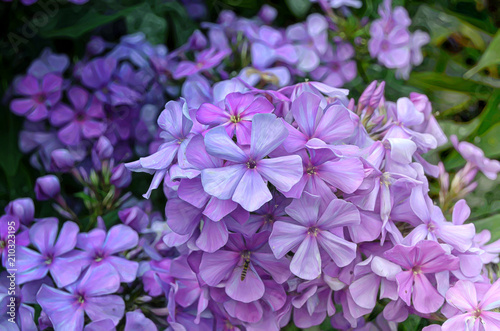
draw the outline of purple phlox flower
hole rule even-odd
[[[82,82],[85,86],[94,90],[94,95],[102,102],[113,106],[122,105],[133,105],[140,99],[141,95],[134,90],[115,81],[114,77],[113,77],[117,68],[117,60],[111,57],[107,57],[105,58],[97,58],[87,63],[83,68],[81,72],[81,78]]]
[[[162,131],[159,136],[164,139],[157,152],[149,156],[141,158],[137,161],[125,164],[129,170],[134,171],[148,172],[154,174],[153,180],[147,192],[144,196],[148,199],[152,190],[157,188],[165,176],[168,169],[176,159],[180,165],[187,165],[185,149],[193,135],[193,122],[189,117],[186,101],[182,99],[179,101],[169,101],[160,115],[158,119],[158,124]]]
[[[388,68],[401,68],[410,65],[411,56],[410,43],[410,34],[407,27],[412,23],[406,10],[402,7],[396,7],[393,11],[391,8],[391,0],[385,0],[383,4],[379,6],[379,12],[381,18],[373,22],[370,28],[371,39],[369,40],[368,47],[371,56],[378,59],[378,61]]]
[[[78,145],[83,138],[89,139],[98,137],[104,133],[106,129],[106,125],[103,121],[105,117],[101,101],[96,97],[91,95],[85,90],[79,87],[72,87],[68,92],[68,96],[72,106],[71,108],[60,103],[52,112],[50,118],[51,124],[58,127],[62,127],[58,133],[58,137],[64,144],[72,146]]]
[[[249,85],[254,86],[261,82],[271,84],[277,87],[282,87],[286,86],[290,83],[291,79],[291,75],[289,69],[280,65],[279,67],[276,67],[259,70],[251,67],[243,68],[238,76],[242,80]]]
[[[118,211],[118,215],[121,221],[125,224],[131,227],[131,228],[139,233],[143,232],[150,224],[150,220],[148,215],[140,207],[135,206],[128,208]]]
[[[158,330],[154,322],[147,318],[145,316],[140,309],[136,309],[138,310],[127,312],[126,315],[126,321],[124,331],[133,331],[142,329],[145,330],[157,331]]]
[[[57,132],[45,132],[44,128],[36,127],[32,127],[26,124],[43,124],[39,123],[25,122],[25,129],[20,132],[19,137],[19,149],[24,153],[33,153],[30,157],[30,164],[37,169],[44,169],[47,171],[51,171],[51,153],[57,149],[63,147],[57,136]]]
[[[220,125],[226,128],[227,135],[231,138],[236,134],[238,144],[242,145],[246,145],[250,144],[251,128],[251,121],[254,115],[262,113],[270,113],[274,110],[274,106],[264,96],[256,96],[251,93],[242,94],[237,92],[228,94],[225,99],[225,108],[223,109],[209,103],[202,104],[196,113],[197,120],[201,123],[216,127]]]
[[[195,62],[187,61],[181,61],[178,65],[173,74],[174,79],[179,79],[211,69],[220,64],[224,58],[225,58],[231,53],[230,49],[222,49],[220,50],[214,47],[211,47],[200,52],[195,55]]]
[[[34,219],[34,204],[32,198],[19,198],[10,202],[5,208],[5,213],[16,217],[20,220],[23,225],[29,225]]]
[[[23,230],[19,231],[20,227],[22,229],[20,220],[17,216],[8,214],[0,217],[0,251],[2,266],[6,267],[9,255],[9,245],[12,249],[13,242],[16,246],[16,249],[21,246],[27,246],[29,242],[28,230]]]
[[[426,274],[431,274],[458,269],[459,261],[456,257],[448,254],[437,242],[424,240],[419,242],[414,246],[409,246],[397,245],[393,248],[385,253],[384,257],[390,261],[399,265],[405,270],[396,275],[399,296],[409,307],[413,301],[413,306],[419,313],[432,313],[438,310],[444,302],[444,298],[439,293],[429,280]]]
[[[101,54],[105,51],[107,47],[107,43],[102,37],[98,36],[91,36],[91,37],[86,46],[85,52],[86,56],[93,57],[91,56],[96,56]]]
[[[422,124],[425,118],[424,114],[418,111],[412,101],[408,98],[405,97],[398,99],[397,104],[387,102],[386,104],[388,115],[394,121],[387,131],[385,135],[386,138],[403,138],[410,139],[417,145],[419,153],[424,153],[437,147],[437,141],[435,137],[428,133],[422,133],[415,130],[413,128]]]
[[[190,267],[186,256],[182,256],[172,261],[171,268],[171,276],[175,279],[174,281],[177,286],[174,287],[174,295],[176,303],[182,307],[187,308],[194,304],[197,306],[197,313],[195,321],[197,325],[200,321],[201,315],[205,310],[209,303],[209,295],[207,287],[201,287],[196,274]]]
[[[35,185],[35,191],[36,199],[40,201],[53,199],[57,197],[60,193],[60,189],[61,189],[60,185],[59,180],[55,175],[48,175],[37,178]]]
[[[424,239],[436,241],[440,239],[461,252],[465,252],[472,246],[475,233],[475,229],[474,224],[463,224],[470,214],[470,209],[463,199],[454,210],[453,218],[454,222],[447,222],[442,213],[441,209],[433,204],[432,200],[426,195],[424,196],[421,187],[417,187],[412,190],[410,198],[411,209],[423,223],[417,226],[405,239],[406,244],[412,245]]]
[[[416,30],[413,34],[410,35],[410,42],[409,40],[410,47],[410,59],[406,66],[402,67],[398,67],[396,71],[396,77],[405,79],[405,80],[409,79],[410,74],[413,66],[417,66],[421,64],[423,60],[423,57],[421,49],[422,47],[430,42],[430,36],[426,33],[420,30]]]
[[[222,103],[220,102],[224,101],[227,95],[234,92],[239,92],[243,93],[248,91],[249,89],[241,80],[236,77],[231,79],[218,82],[213,85],[213,100],[215,104]]]
[[[59,75],[50,72],[39,79],[31,75],[27,75],[15,81],[15,92],[23,97],[13,100],[10,105],[11,110],[17,115],[26,117],[29,121],[36,122],[47,118],[49,114],[49,110],[57,104],[61,97],[62,84],[63,80]]]
[[[208,80],[204,76],[196,74],[197,75],[191,75],[186,78],[186,80],[182,86],[181,94],[188,104],[189,109],[198,109],[202,104],[207,102],[211,102],[213,98],[212,93],[212,88]]]
[[[119,224],[112,227],[107,233],[101,229],[95,229],[87,233],[79,233],[76,246],[84,251],[82,254],[82,258],[89,267],[89,269],[94,269],[106,264],[111,267],[108,272],[113,272],[119,276],[119,281],[129,283],[135,280],[139,266],[137,262],[131,261],[124,257],[116,256],[119,253],[136,247],[138,243],[138,235],[132,228],[126,225]]]
[[[334,8],[339,8],[344,6],[356,8],[361,8],[362,6],[362,1],[360,0],[311,0],[311,2],[320,2],[324,1],[329,7]]]
[[[379,256],[375,256],[371,255],[368,259],[356,265],[354,269],[354,274],[356,278],[349,286],[349,291],[355,304],[362,308],[371,310],[375,307],[380,287],[380,299],[387,298],[393,300],[398,300],[398,290],[396,280],[396,275],[402,271],[400,266],[385,259]],[[357,318],[362,316],[353,316]]]
[[[286,217],[285,207],[289,205],[292,200],[287,198],[278,192],[273,192],[273,197],[270,201],[266,203],[260,208],[253,213],[250,214],[248,221],[245,225],[248,230],[252,233],[267,231],[271,231],[274,223],[281,220],[285,219]]]
[[[168,199],[165,211],[168,225],[177,235],[183,236],[184,243],[191,238],[200,228],[200,221],[203,225],[195,242],[197,247],[202,250],[210,253],[214,252],[226,244],[229,233],[227,225],[225,220],[221,220],[214,222],[202,214],[203,210],[196,207],[180,199]]]
[[[457,136],[453,135],[449,137],[455,148],[466,161],[470,163],[477,168],[488,178],[494,181],[497,177],[497,175],[500,171],[500,162],[497,160],[493,160],[486,158],[483,151],[478,147],[468,142],[463,141],[459,142]]]
[[[370,116],[374,109],[376,109],[384,99],[385,83],[383,80],[377,87],[378,81],[374,81],[368,85],[368,86],[363,92],[359,98],[357,107],[358,109],[358,113],[366,108],[371,108],[371,111],[368,113]]]
[[[333,103],[342,105],[347,106],[349,101],[347,97],[349,93],[349,90],[336,88],[320,82],[308,81],[309,82],[299,83],[292,86],[288,86],[281,89],[279,91],[290,98],[290,100],[294,101],[300,96],[304,93],[307,92],[314,94],[321,98],[320,107],[324,110],[328,105]]]
[[[496,311],[500,306],[500,280],[498,280],[487,289],[482,286],[484,284],[474,284],[473,282],[465,280],[459,280],[446,294],[446,299],[448,303],[459,310],[457,314],[446,321],[442,326],[443,331],[457,330],[465,329],[473,331],[488,330],[495,330],[500,328],[500,313]]]
[[[333,191],[339,190],[346,193],[352,193],[357,190],[363,181],[365,174],[362,162],[357,158],[337,158],[331,150],[325,149],[310,150],[308,153],[305,149],[297,152],[302,158],[304,171],[301,180],[289,191],[284,193],[285,196],[291,198],[300,198],[304,191],[321,197],[323,202],[327,203],[336,197]]]
[[[277,61],[280,61],[289,64],[296,64],[299,59],[296,48],[287,40],[284,32],[275,29],[269,26],[263,25],[252,35],[248,37],[252,42],[251,50],[252,60],[252,66],[258,69],[264,69],[269,67]]]
[[[289,134],[283,145],[287,152],[294,152],[304,148],[314,139],[319,140],[327,144],[338,143],[342,140],[351,136],[356,124],[351,116],[356,116],[341,104],[334,104],[324,107],[321,106],[321,98],[314,94],[309,92],[304,92],[292,102],[291,111],[298,127],[298,129],[287,123],[285,124]]]
[[[0,320],[0,329],[7,331],[34,331],[38,330],[34,320],[35,312],[34,308],[27,304],[36,304],[34,296],[42,284],[43,282],[51,284],[50,280],[48,278],[41,281],[29,283],[21,289],[18,285],[14,285],[16,281],[14,272],[2,272],[0,275],[0,314],[5,317]]]
[[[57,172],[69,172],[75,165],[78,160],[74,153],[70,152],[68,149],[58,148],[51,151],[50,156],[50,169]]]
[[[491,232],[487,230],[483,230],[475,236],[474,241],[477,247],[483,251],[480,257],[483,264],[494,263],[500,263],[500,258],[499,256],[500,252],[500,240],[497,240],[492,243],[487,244],[491,239]]]
[[[204,253],[200,265],[200,277],[210,286],[217,286],[224,283],[225,292],[229,297],[239,302],[248,303],[259,299],[263,297],[265,290],[265,286],[260,275],[262,273],[271,276],[276,282],[280,284],[286,281],[290,277],[289,268],[289,261],[285,258],[276,259],[271,252],[267,243],[270,232],[261,232],[250,237],[246,237],[238,233],[230,234],[227,245],[223,248],[213,253]]]
[[[361,223],[359,213],[355,206],[343,200],[333,200],[327,207],[320,210],[321,198],[304,192],[301,199],[296,199],[285,209],[291,220],[275,222],[269,241],[272,250],[277,258],[281,258],[291,251],[296,251],[289,266],[292,273],[301,278],[311,280],[319,276],[322,272],[320,250],[327,253],[338,267],[344,267],[353,261],[356,255],[356,244],[343,239],[342,227]]]
[[[287,301],[287,296],[283,286],[272,280],[264,278],[262,281],[265,288],[262,298],[248,303],[231,299],[224,291],[224,289],[211,290],[212,299],[217,302],[223,302],[223,308],[229,317],[234,318],[236,322],[240,321],[246,324],[248,330],[263,330],[258,328],[263,326],[265,330],[279,330],[279,317],[281,310],[285,308]]]
[[[300,283],[294,290],[297,294],[290,300],[293,307],[293,321],[296,326],[305,329],[322,323],[327,315],[331,316],[336,312],[333,300],[333,289],[321,278]]]
[[[231,199],[239,204],[248,211],[255,211],[265,203],[273,198],[265,182],[270,181],[279,190],[285,192],[298,182],[302,175],[302,166],[300,157],[296,155],[268,158],[264,158],[277,148],[287,139],[288,133],[282,120],[271,114],[257,114],[253,116],[251,131],[250,148],[244,151],[232,141],[223,127],[211,129],[205,136],[205,146],[208,153],[214,156],[228,161],[224,167],[205,169],[201,171],[201,179],[205,192],[223,200]]]
[[[52,73],[61,75],[65,72],[69,65],[69,57],[65,54],[56,54],[52,52],[50,48],[45,48],[40,56],[35,60],[31,64],[27,72],[31,75],[39,79],[44,77],[47,74]]]
[[[101,320],[93,321],[85,325],[83,331],[116,331],[115,325],[111,319],[105,319]]]
[[[204,190],[200,175],[192,178],[183,178],[180,180],[177,192],[179,198],[200,209],[203,209],[203,215],[207,216],[211,220],[217,222],[237,208],[238,204],[231,200],[222,200],[208,194]],[[200,173],[202,169],[211,168],[215,168],[222,167],[223,161],[210,155],[206,150],[204,140],[202,135],[198,135],[193,137],[186,148],[186,156],[192,169]]]
[[[38,252],[26,247],[18,247],[17,265],[18,271],[18,275],[17,280],[20,285],[30,281],[40,279],[46,276],[49,272],[58,287],[62,287],[72,283],[78,278],[84,265],[82,258],[81,252],[74,250],[79,230],[78,226],[74,222],[68,221],[64,222],[58,237],[58,220],[54,218],[47,218],[36,222],[29,230],[29,235],[31,243],[38,251]]]
[[[170,272],[172,260],[168,258],[159,261],[153,260],[148,263],[147,270],[142,270],[142,282],[145,290],[148,295],[155,297],[160,295],[164,293],[163,289],[162,284],[168,284],[173,283],[174,279]]]
[[[175,297],[176,289],[179,285],[173,284],[166,293],[168,304],[166,314],[168,314],[167,321],[170,327],[165,330],[169,331],[182,330],[193,330],[198,331],[209,330],[213,328],[213,316],[210,311],[207,310],[198,317],[197,307],[193,305],[187,308],[181,306],[176,304]]]
[[[264,4],[259,11],[258,16],[265,24],[271,24],[274,20],[277,17],[278,13],[277,9],[269,5],[265,4]]]
[[[108,319],[116,326],[124,314],[125,304],[123,300],[119,295],[110,295],[118,290],[120,281],[118,276],[114,271],[112,266],[107,264],[103,264],[94,268],[90,268],[82,275],[78,281],[66,287],[68,292],[53,288],[44,284],[41,288],[37,295],[37,300],[43,310],[49,317],[56,330],[83,330],[85,313],[92,321],[98,321]]]
[[[130,171],[129,171],[123,163],[120,163],[113,168],[112,171],[110,179],[110,183],[113,185],[118,188],[124,188],[129,186],[132,180]]]
[[[424,120],[420,126],[413,126],[413,129],[418,132],[426,133],[430,134],[436,138],[438,144],[436,145],[439,146],[444,145],[448,140],[441,127],[434,116],[432,114],[432,106],[427,96],[413,91],[410,95],[410,99],[415,106],[416,110],[424,114]]]
[[[151,65],[149,61],[151,57],[157,54],[160,49],[157,49],[149,43],[144,33],[138,32],[133,34],[127,35],[120,38],[120,42],[109,52],[108,57],[114,58],[117,61],[128,60],[137,67],[143,69],[149,69]]]
[[[327,50],[328,46],[328,23],[326,19],[323,15],[315,13],[308,16],[305,23],[299,23],[289,26],[286,31],[286,36],[289,41],[293,43],[298,56],[298,62],[296,65],[297,69],[303,72],[309,72],[315,69],[319,66],[321,58]]]
[[[348,43],[342,42],[333,47],[329,46],[321,59],[322,64],[312,71],[311,74],[312,79],[320,81],[330,86],[336,87],[340,87],[354,79],[357,73],[356,62],[352,59],[354,55],[354,49],[352,45]]]

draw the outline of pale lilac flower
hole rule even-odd
[[[470,143],[463,141],[459,142],[457,136],[453,135],[449,138],[453,144],[455,148],[462,156],[465,160],[469,162],[480,170],[487,177],[492,180],[496,180],[497,175],[500,171],[500,162],[496,160],[492,160],[485,157],[484,152],[478,147]]]
[[[16,216],[20,220],[23,225],[29,225],[34,219],[34,204],[32,198],[20,198],[12,201],[5,207],[5,213],[11,215]]]
[[[196,113],[196,118],[200,123],[215,126],[223,126],[226,130],[228,136],[232,138],[235,133],[236,135],[238,144],[248,145],[250,143],[251,129],[251,121],[254,115],[264,113],[270,113],[274,110],[274,106],[264,97],[248,93],[244,94],[238,93],[229,93],[225,99],[225,108],[222,109],[210,103],[205,103],[201,105]]]
[[[174,79],[179,79],[205,71],[214,67],[220,64],[222,60],[228,56],[231,50],[228,49],[220,50],[216,48],[212,47],[204,50],[197,54],[196,54],[194,62],[188,61],[183,61],[179,63],[173,74]]]
[[[321,105],[322,99],[315,94],[308,92],[302,92],[292,103],[291,112],[299,128],[299,130],[288,124],[286,124],[289,134],[283,145],[287,152],[294,152],[303,148],[313,139],[320,140],[328,144],[337,143],[344,139],[349,137],[353,132],[356,125],[352,118],[353,114],[346,108],[342,105],[336,104],[329,105],[325,110]]]
[[[72,283],[78,278],[84,264],[80,252],[74,250],[79,229],[77,225],[70,221],[66,221],[63,225],[58,237],[58,220],[53,218],[36,221],[29,231],[29,236],[31,242],[38,252],[26,247],[18,247],[17,264],[18,271],[17,282],[21,284],[34,280],[43,279],[49,272],[58,287],[62,287]]]
[[[460,280],[446,292],[446,298],[447,302],[460,311],[456,315],[447,320],[442,326],[442,331],[467,330],[475,331],[486,330],[495,330],[500,328],[500,313],[496,311],[500,306],[500,279],[490,286],[486,287],[486,284],[475,284],[470,281],[464,280]]]
[[[292,46],[283,33],[269,26],[264,25],[259,28],[255,35],[250,37],[252,41],[251,51],[252,57],[252,66],[260,70],[267,68],[277,61],[281,61],[290,64],[296,64],[299,58],[296,49]]]
[[[438,310],[444,302],[444,299],[432,284],[426,274],[434,274],[443,271],[458,270],[459,259],[447,253],[437,242],[424,240],[419,242],[414,246],[409,246],[397,245],[390,250],[384,253],[384,257],[390,261],[401,266],[406,270],[396,274],[396,280],[398,284],[399,297],[409,306],[413,303],[413,307],[420,313],[432,313]]]
[[[345,226],[349,226],[359,224],[360,220],[359,212],[354,205],[342,200],[334,200],[325,208],[320,208],[321,198],[304,192],[302,198],[294,200],[285,210],[293,220],[276,222],[269,240],[271,248],[277,259],[284,257],[291,249],[295,252],[290,267],[291,272],[302,279],[313,280],[322,273],[322,264],[320,254],[320,248],[340,267],[344,267],[353,261],[356,255],[356,244],[350,242],[338,235],[338,230]]]
[[[40,201],[54,199],[59,195],[60,191],[60,186],[59,179],[54,175],[48,175],[37,178],[35,185],[35,191],[36,199]]]
[[[117,254],[136,247],[138,243],[138,235],[133,229],[125,225],[120,224],[112,227],[107,233],[101,229],[95,229],[87,233],[82,233],[78,234],[76,246],[85,251],[80,254],[82,259],[88,266],[90,270],[95,269],[103,265],[110,265],[108,272],[118,275],[119,281],[127,283],[132,282],[136,278],[138,267],[138,263],[116,255]]]
[[[106,263],[95,268],[92,268],[82,275],[78,281],[66,287],[68,292],[53,288],[43,284],[37,295],[37,300],[43,310],[49,317],[56,330],[73,330],[78,331],[83,330],[85,314],[93,321],[98,321],[106,319],[110,319],[113,323],[115,327],[124,315],[125,304],[123,300],[119,295],[110,295],[119,289],[119,278],[117,274],[113,272],[112,267]]]
[[[269,252],[269,248],[267,243],[269,232],[261,232],[250,237],[246,237],[240,234],[230,234],[228,243],[224,248],[213,253],[204,253],[200,265],[200,277],[210,286],[216,286],[224,281],[226,294],[231,298],[244,303],[248,303],[259,299],[263,297],[265,290],[265,286],[259,273],[259,270],[263,270],[265,274],[271,276],[276,282],[281,283],[285,282],[289,278],[288,264],[288,260],[284,257],[277,259]]]
[[[218,168],[205,169],[201,171],[201,179],[205,191],[223,200],[231,199],[239,204],[248,211],[253,211],[259,208],[266,202],[273,198],[266,184],[267,179],[279,190],[286,192],[302,177],[302,164],[299,156],[294,155],[264,159],[287,139],[288,133],[282,121],[271,114],[258,114],[253,117],[251,130],[250,147],[248,151],[244,151],[231,140],[227,134],[225,129],[221,127],[210,130],[205,137],[205,144],[208,154],[231,162],[225,166]]]

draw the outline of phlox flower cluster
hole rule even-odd
[[[467,319],[473,308],[456,304],[457,286],[490,286],[487,265],[498,260],[499,242],[488,245],[489,231],[476,234],[473,223],[465,223],[471,211],[463,198],[454,205],[451,220],[447,220],[441,209],[430,199],[428,176],[439,176],[439,167],[425,162],[422,155],[446,142],[446,138],[429,110],[431,106],[426,96],[416,93],[393,102],[385,100],[383,93],[384,85],[373,82],[358,101],[348,100],[347,91],[316,82],[301,83],[274,91],[257,89],[234,80],[218,82],[213,89],[231,92],[215,96],[214,101],[192,108],[184,99],[168,102],[158,120],[164,140],[157,152],[126,165],[129,169],[155,174],[150,190],[159,187],[162,180],[167,202],[165,211],[167,228],[163,240],[168,247],[175,247],[189,262],[190,271],[198,275],[198,284],[204,292],[206,303],[194,305],[193,323],[209,309],[216,325],[228,324],[253,329],[279,329],[292,320],[297,327],[305,328],[321,324],[328,316],[335,328],[368,328],[363,317],[370,314],[381,299],[385,307],[376,323],[395,325],[414,313],[423,317]],[[478,169],[493,177],[499,172],[498,163],[477,155],[476,163],[489,165]],[[498,313],[485,312],[483,316],[473,315],[474,323],[495,323]]]
[[[475,176],[480,172],[494,180],[500,171],[500,162],[486,158],[478,147],[450,136],[454,147],[468,163],[452,177],[441,164],[428,163],[425,155],[448,141],[434,115],[428,97],[416,92],[393,101],[385,99],[385,82],[372,81],[356,100],[342,86],[357,77],[355,45],[334,35],[339,28],[330,12],[340,7],[347,16],[347,6],[358,8],[360,1],[319,0],[327,15],[313,13],[305,21],[282,29],[270,26],[278,13],[266,5],[254,19],[242,18],[224,10],[216,23],[204,23],[205,34],[196,30],[185,45],[170,51],[163,46],[151,46],[142,34],[128,35],[114,45],[96,37],[89,42],[82,60],[70,65],[68,57],[46,50],[12,86],[11,111],[26,118],[20,137],[20,150],[31,153],[31,165],[48,173],[36,180],[33,197],[11,200],[0,219],[0,251],[3,268],[8,269],[8,242],[11,231],[16,233],[16,324],[0,319],[0,329],[15,330],[215,330],[278,330],[289,324],[304,328],[328,324],[338,330],[394,330],[412,314],[428,320],[427,330],[494,330],[500,326],[500,283],[493,266],[499,262],[500,241],[491,242],[490,231],[476,232],[465,197],[476,188]],[[380,9],[380,19],[372,23],[369,50],[380,63],[406,77],[413,65],[421,63],[422,32],[409,33],[410,20],[405,10],[385,2]],[[151,200],[133,197],[130,171],[151,174],[149,188],[140,193]],[[5,317],[10,298],[7,271],[0,272],[0,313]],[[38,218],[51,204],[59,216]],[[433,178],[440,184],[439,196],[429,191]],[[165,206],[156,204],[165,197]]]

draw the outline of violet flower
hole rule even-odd
[[[111,104],[112,106],[123,105],[133,105],[140,97],[139,93],[113,80],[113,75],[117,67],[117,60],[111,57],[105,58],[97,58],[91,61],[84,66],[81,72],[82,83],[86,86],[94,90],[95,96],[104,103]],[[84,106],[84,102],[79,102],[77,106]]]
[[[125,304],[122,298],[116,295],[110,295],[118,290],[119,286],[119,277],[114,271],[112,266],[107,264],[104,264],[90,269],[82,275],[78,281],[66,287],[68,292],[53,288],[44,284],[41,288],[37,295],[37,300],[43,310],[49,317],[56,330],[73,330],[78,331],[83,330],[85,314],[93,321],[108,319],[116,326],[124,314]]]
[[[230,52],[230,49],[219,50],[213,47],[202,51],[195,56],[195,62],[187,61],[183,61],[179,63],[176,69],[173,73],[174,79],[179,79],[196,74],[200,72],[205,71],[214,67],[220,64],[222,60],[228,56]]]
[[[356,244],[352,243],[341,237],[338,232],[342,227],[360,224],[359,212],[354,205],[342,200],[334,200],[325,208],[320,208],[321,198],[305,192],[300,199],[294,200],[285,210],[292,220],[275,222],[269,241],[271,248],[276,258],[283,258],[291,249],[295,252],[290,267],[291,272],[302,279],[313,280],[322,273],[322,264],[320,254],[320,247],[339,267],[343,267],[352,262],[356,255]]]
[[[264,295],[265,287],[258,270],[263,270],[265,274],[270,275],[276,282],[281,283],[285,282],[289,278],[288,264],[288,260],[284,258],[276,259],[269,251],[267,243],[269,232],[262,232],[249,237],[245,237],[240,234],[230,234],[228,243],[224,248],[212,253],[204,253],[200,265],[200,277],[210,286],[216,286],[225,281],[225,293],[231,298],[244,303],[248,303],[260,299]]]
[[[414,246],[409,246],[397,245],[390,250],[384,253],[384,257],[390,261],[399,265],[406,270],[401,272],[396,275],[396,280],[398,284],[399,297],[409,306],[413,303],[413,307],[420,313],[432,313],[438,310],[444,302],[444,298],[439,293],[429,280],[426,274],[432,274],[444,271],[458,269],[458,258],[447,253],[437,242],[431,241],[420,241]]]
[[[500,279],[486,289],[484,284],[474,284],[473,282],[465,280],[460,280],[446,292],[446,298],[447,302],[460,311],[457,314],[446,321],[442,326],[442,331],[449,331],[465,329],[473,331],[486,330],[492,330],[497,329],[500,325],[500,313],[496,311],[500,306]]]
[[[449,137],[455,148],[461,155],[465,160],[469,162],[480,170],[488,179],[495,180],[497,177],[497,175],[500,171],[500,162],[497,160],[493,160],[486,158],[483,151],[478,147],[470,143],[463,141],[459,142],[457,136],[453,135]]]
[[[138,263],[134,261],[130,261],[123,257],[115,256],[119,253],[136,247],[138,243],[138,235],[133,229],[125,225],[120,224],[112,227],[107,233],[103,230],[99,229],[95,229],[87,233],[79,233],[76,246],[84,251],[81,255],[83,260],[91,269],[95,269],[103,265],[110,265],[108,273],[113,273],[119,275],[119,281],[127,283],[131,282],[135,280],[138,268]]]
[[[62,83],[62,78],[58,75],[49,72],[40,79],[38,79],[30,75],[25,76],[17,81],[15,87],[16,93],[23,96],[23,98],[13,100],[10,105],[12,112],[20,116],[24,116],[30,121],[35,122],[40,121],[48,117],[50,109],[58,103],[61,97]]]
[[[79,229],[75,222],[65,221],[57,238],[59,220],[52,218],[48,218],[36,222],[29,230],[29,236],[31,242],[38,252],[26,247],[18,247],[17,263],[18,273],[17,280],[19,284],[43,278],[49,273],[52,277],[58,287],[63,287],[74,282],[79,276],[84,264],[80,252],[74,250]]]
[[[273,198],[266,184],[266,180],[270,181],[279,190],[287,192],[302,177],[302,164],[299,156],[295,155],[264,159],[265,157],[285,141],[288,135],[287,131],[282,121],[272,114],[258,114],[253,117],[249,150],[245,151],[235,144],[228,136],[225,129],[221,127],[210,130],[205,137],[205,144],[208,153],[219,158],[230,161],[230,164],[220,168],[204,169],[201,173],[202,184],[206,192],[222,200],[231,199],[239,204],[248,211],[253,211],[259,208],[266,202]]]
[[[294,152],[305,147],[310,140],[316,138],[328,144],[339,142],[352,134],[356,125],[352,119],[349,110],[342,105],[334,104],[323,110],[320,105],[322,100],[319,96],[309,92],[302,92],[292,103],[291,112],[299,128],[299,131],[287,123],[286,126],[290,134],[284,143],[284,148],[289,152]]]
[[[209,103],[205,103],[201,105],[196,113],[196,118],[200,123],[215,126],[221,125],[226,128],[227,136],[232,137],[236,133],[237,140],[238,144],[246,145],[250,144],[251,126],[251,121],[254,115],[264,113],[270,113],[274,110],[274,106],[263,96],[255,96],[249,93],[244,94],[238,93],[229,93],[225,99],[225,110]]]

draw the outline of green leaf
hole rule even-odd
[[[495,158],[500,156],[500,123],[497,123],[477,139],[474,141],[478,147],[482,149],[487,157],[491,158]]]
[[[489,99],[487,104],[479,116],[480,124],[476,131],[472,134],[475,136],[482,135],[493,125],[500,122],[500,90],[496,90]]]
[[[309,10],[311,6],[311,4],[310,0],[286,0],[286,3],[292,13],[297,17],[304,17]]]
[[[484,99],[488,98],[490,94],[490,87],[479,82],[475,82],[468,80],[466,80],[460,77],[449,76],[443,73],[429,72],[413,72],[408,80],[408,84],[425,90],[428,92],[439,90],[445,90],[461,92],[474,95]]]
[[[167,23],[165,19],[155,14],[146,2],[135,11],[126,16],[127,29],[129,33],[142,32],[146,35],[146,37],[151,43],[156,44],[160,44],[165,43],[167,30]]]
[[[477,65],[464,74],[464,78],[468,79],[481,70],[487,67],[500,64],[500,29],[494,37],[481,57]]]
[[[431,38],[431,43],[435,45],[440,45],[449,38],[451,34],[459,33],[469,39],[477,49],[484,50],[486,47],[486,42],[492,37],[487,33],[479,29],[473,25],[458,18],[451,13],[447,13],[430,7],[426,5],[421,5],[413,19],[413,26],[424,26],[430,34]]]
[[[484,219],[473,222],[476,228],[476,232],[479,232],[485,229],[489,230],[491,233],[491,237],[492,235],[490,242],[495,240],[500,239],[500,214],[497,214]]]
[[[107,24],[127,15],[137,10],[138,6],[132,6],[110,15],[101,14],[94,9],[90,9],[87,13],[75,21],[70,23],[71,25],[65,27],[48,30],[42,30],[41,35],[46,38],[61,37],[77,38],[94,29],[105,24]]]
[[[115,211],[110,212],[103,216],[102,217],[107,228],[109,228],[118,223],[119,219],[118,214],[118,210],[113,210]]]

